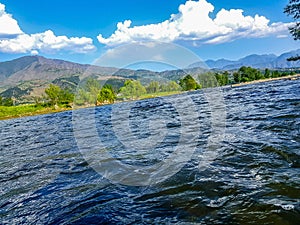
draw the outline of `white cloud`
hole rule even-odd
[[[83,37],[74,37],[60,36],[56,36],[53,31],[49,30],[41,33],[31,34],[27,34],[23,33],[18,25],[17,21],[13,19],[11,15],[7,14],[5,11],[5,6],[0,3],[0,52],[7,53],[26,53],[37,54],[40,52],[51,53],[55,53],[59,51],[65,51],[79,53],[85,53],[96,50],[91,38]]]
[[[36,56],[34,55],[38,55],[40,53],[36,50],[32,50],[31,53],[31,55]]]
[[[244,15],[242,9],[229,9],[231,10],[222,9],[217,13],[215,18],[211,18],[209,14],[214,11],[214,6],[205,0],[193,1],[190,0],[179,6],[179,13],[171,15],[169,20],[164,21],[160,23],[140,26],[131,26],[132,21],[128,20],[117,23],[117,29],[109,38],[104,38],[101,34],[97,37],[99,42],[106,45],[111,46],[128,43],[143,41],[155,41],[170,42],[183,40],[188,41],[196,41],[202,43],[216,44],[230,41],[241,38],[256,38],[270,36],[281,36],[288,33],[288,27],[292,25],[291,23],[271,23],[266,17],[257,15],[253,17]]]
[[[77,37],[73,37],[69,38],[65,36],[57,36],[50,30],[41,33],[34,34],[28,35],[30,34],[22,34],[17,36],[16,38],[0,40],[0,51],[6,53],[25,53],[34,51],[41,52],[50,53],[54,53],[60,51],[66,51],[80,53],[84,53],[95,50],[95,47],[91,38],[81,37],[82,38]]]
[[[0,38],[3,37],[17,35],[23,33],[20,28],[16,20],[12,18],[13,17],[9,14],[5,12],[5,5],[4,5],[0,3]]]

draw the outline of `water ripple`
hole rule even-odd
[[[195,140],[183,144],[188,148],[192,144],[197,146],[191,159],[178,173],[161,183],[147,187],[132,187],[112,183],[93,170],[83,157],[77,147],[73,131],[72,112],[61,113],[1,121],[0,158],[0,224],[7,224],[290,224],[300,224],[300,179],[299,175],[300,157],[300,80],[296,81],[280,81],[223,89],[227,116],[225,137],[218,147],[214,160],[204,168],[199,171],[199,162],[203,157],[212,128],[207,100],[201,91],[190,94],[198,110],[197,118],[193,118],[184,130],[188,134],[197,134]],[[97,120],[97,131],[100,138],[106,145],[110,154],[127,164],[144,166],[158,163],[166,159],[173,151],[178,142],[182,126],[179,114],[171,104],[165,104],[164,98],[138,101],[130,112],[129,127],[134,136],[129,135],[124,139],[150,140],[151,135],[159,135],[165,129],[166,135],[162,141],[150,148],[124,148],[125,143],[121,143],[114,133],[108,116],[112,109],[111,106],[97,108],[95,112]],[[158,119],[167,123],[157,123],[155,128],[150,121]],[[195,124],[195,120],[201,122],[200,131]],[[81,131],[89,135],[87,128],[83,126]],[[115,117],[120,120],[126,119],[120,114]],[[172,98],[180,100],[179,96],[167,97]],[[149,145],[154,143],[144,142]]]

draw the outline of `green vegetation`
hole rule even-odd
[[[125,82],[123,87],[120,90],[120,96],[126,99],[136,99],[142,95],[146,94],[147,93],[146,88],[139,82],[141,81],[133,80],[129,80]]]
[[[75,105],[81,107],[102,105],[107,104],[111,104],[117,101],[130,100],[150,98],[180,93],[180,92],[227,85],[258,80],[268,78],[276,78],[289,75],[294,75],[296,71],[290,71],[268,70],[270,69],[260,70],[244,66],[236,71],[222,71],[214,72],[210,71],[198,75],[196,80],[192,75],[187,75],[178,80],[178,83],[174,81],[165,82],[151,81],[145,87],[139,80],[127,79],[112,79],[105,83],[92,77],[86,78],[80,82],[76,76],[69,78],[63,78],[55,80],[55,84],[51,84],[45,89],[45,93],[42,96],[33,98],[35,104],[18,105],[17,99],[12,95],[21,90],[16,89],[5,92],[8,96],[0,96],[0,119],[39,114],[55,112],[66,110],[71,108]],[[78,83],[77,91],[73,86]]]
[[[73,102],[74,96],[72,93],[67,90],[62,90],[59,86],[52,84],[50,84],[49,88],[46,89],[45,92],[47,96],[50,101],[50,105],[53,106],[61,105],[65,106],[69,106],[69,104]]]
[[[63,111],[67,110],[67,108],[61,108],[55,109],[52,107],[51,107],[44,105],[40,105],[38,106],[34,104],[29,104],[31,105],[23,105],[13,106],[7,107],[9,106],[0,106],[0,119],[6,119],[20,117],[27,116],[31,116],[35,115],[51,113]]]
[[[300,24],[299,20],[300,16],[300,1],[298,0],[289,0],[289,4],[285,7],[284,12],[285,13],[290,16],[292,16],[295,21],[295,24],[291,27],[289,28],[290,32],[295,40],[300,40]]]
[[[284,71],[274,70],[272,71],[268,69],[262,70],[257,69],[250,67],[242,66],[241,68],[236,71],[231,71],[231,74],[227,71],[219,72],[207,72],[199,75],[198,78],[200,84],[201,84],[202,88],[207,88],[220,86],[224,86],[228,85],[254,81],[259,80],[271,78],[277,78],[286,76],[291,75],[295,75],[297,71]]]
[[[158,81],[151,81],[147,87],[146,86],[147,93],[158,93],[160,90],[160,85]]]
[[[200,89],[201,88],[201,84],[200,86],[191,75],[186,75],[184,78],[180,79],[179,84],[181,87],[183,91],[187,91]]]
[[[0,97],[0,106],[13,106],[13,99],[11,98],[5,98],[1,96]]]
[[[265,69],[263,72],[257,69],[252,68],[243,66],[237,71],[233,73],[234,83],[249,82],[251,81],[264,79],[269,78],[275,78],[282,77],[295,74],[296,73],[292,71],[288,72],[285,71],[283,72],[277,70],[271,71],[269,69]]]
[[[299,22],[300,16],[300,0],[289,0],[289,2],[285,8],[284,9],[284,14],[285,12],[288,16],[292,16],[295,22],[293,26],[289,27],[289,30],[295,41],[300,40],[300,20]],[[286,59],[289,61],[295,61],[300,60],[300,56],[298,55]]]
[[[111,85],[104,85],[100,91],[98,95],[97,100],[99,102],[102,104],[109,103],[114,103],[115,99],[116,99],[116,95]]]

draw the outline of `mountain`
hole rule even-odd
[[[41,96],[49,85],[51,83],[58,85],[63,88],[75,91],[80,81],[84,81],[86,78],[91,76],[99,80],[100,82],[112,85],[116,89],[120,88],[124,83],[126,79],[139,79],[144,84],[154,80],[163,81],[163,79],[158,72],[146,70],[141,70],[121,69],[110,67],[103,67],[91,65],[75,63],[56,59],[50,59],[39,56],[27,56],[5,62],[0,62],[0,96],[8,98],[13,97],[23,102],[29,102],[36,97]],[[172,72],[169,77],[171,80]]]
[[[63,77],[67,77],[77,75],[81,76],[81,77],[93,75],[110,75],[115,73],[119,70],[117,68],[103,67],[94,66],[75,63],[62,60],[54,59],[49,59],[39,56],[26,56],[11,61],[5,62],[0,62],[0,86],[10,85],[15,85],[21,82],[28,81],[38,80],[45,81],[52,81],[58,78]],[[131,71],[125,71],[128,73]]]
[[[288,68],[299,68],[300,66],[300,61],[292,62],[287,61],[287,58],[298,55],[300,55],[300,49],[293,51],[277,56],[273,54],[269,54],[259,55],[255,54],[247,56],[236,61],[228,60],[224,59],[214,60],[209,60],[205,61],[205,62],[209,68],[213,69],[226,70],[232,70],[240,68],[242,66],[249,66],[260,69],[269,68],[269,69]]]
[[[31,82],[39,84],[40,83],[50,83],[55,81],[60,82],[60,80],[71,80],[78,79],[74,77],[79,77],[81,80],[87,77],[92,76],[99,80],[116,79],[138,79],[145,83],[152,80],[177,80],[177,78],[183,76],[184,72],[175,70],[173,71],[156,72],[148,70],[138,69],[140,70],[123,69],[125,68],[120,69],[111,67],[103,67],[91,65],[75,63],[56,59],[50,59],[39,56],[27,56],[6,62],[0,62],[0,88],[17,86],[26,83]],[[193,71],[199,71],[199,67],[198,69],[193,68],[186,71],[193,73]]]

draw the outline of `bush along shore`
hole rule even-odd
[[[151,81],[148,85],[144,85],[138,80],[129,79],[125,81],[121,87],[115,87],[111,85],[107,85],[101,86],[101,82],[94,78],[88,78],[81,82],[76,91],[63,88],[57,85],[51,84],[45,90],[43,97],[35,98],[35,103],[29,104],[24,104],[16,105],[13,96],[9,98],[0,97],[0,120],[6,119],[52,113],[70,110],[74,108],[80,108],[110,104],[117,102],[136,100],[178,94],[184,91],[188,91],[219,86],[224,86],[231,85],[231,87],[271,81],[282,79],[299,79],[300,75],[294,71],[284,72],[266,70],[262,71],[249,67],[242,66],[238,71],[230,73],[226,71],[222,72],[208,72],[200,74],[196,76],[187,75],[177,81],[170,81],[165,83],[157,81]]]

